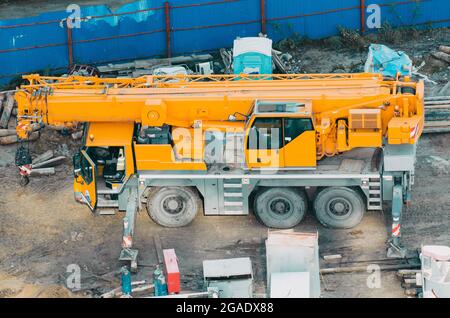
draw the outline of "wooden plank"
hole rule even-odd
[[[450,126],[450,121],[426,121],[425,124],[425,128],[432,127],[446,127]]]
[[[450,63],[450,55],[443,52],[434,52],[430,54],[435,58],[445,62]]]
[[[43,153],[44,154],[39,155],[32,160],[33,164],[35,164],[51,159],[54,155],[53,151],[51,150],[49,150]]]
[[[11,136],[11,135],[15,135],[17,134],[15,129],[0,129],[0,137]]]
[[[11,136],[0,137],[0,145],[4,145],[13,144],[19,141],[19,139],[17,135],[9,135]],[[38,139],[39,137],[39,132],[33,132],[27,140],[29,141],[33,141]]]
[[[65,156],[59,156],[55,158],[54,158],[44,161],[34,164],[33,162],[32,167],[33,168],[40,168],[53,167],[57,165],[62,163],[66,158]]]
[[[450,46],[441,45],[440,47],[439,45],[439,50],[442,52],[449,54],[450,54]]]
[[[3,107],[3,103],[6,97],[6,93],[0,93],[0,115],[1,115]]]
[[[55,168],[51,167],[50,168],[46,168],[32,169],[30,173],[30,176],[47,175],[54,175],[55,173]]]
[[[6,102],[4,106],[3,112],[2,112],[0,120],[0,128],[7,128],[8,124],[14,104],[15,100],[14,99],[14,95],[12,94],[8,94]]]

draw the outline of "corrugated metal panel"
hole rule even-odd
[[[80,29],[73,29],[73,54],[75,63],[98,63],[165,55],[167,51],[166,44],[164,0],[143,0],[127,4],[113,12],[105,5],[81,7],[81,17],[104,16],[83,21]],[[170,0],[171,38],[173,55],[216,49],[222,47],[230,47],[235,37],[256,36],[261,29],[260,0]],[[15,74],[66,68],[68,64],[67,30],[59,23],[69,15],[64,11],[42,13],[33,17],[0,21],[0,85],[9,82]],[[265,0],[266,4],[267,30],[270,37],[276,41],[294,34],[311,38],[319,38],[337,34],[337,25],[353,29],[360,29],[360,0],[346,0],[337,2],[333,0],[305,0],[301,1],[281,0]],[[446,0],[365,0],[366,6],[375,3],[381,5],[382,20],[387,21],[394,26],[401,26],[418,24],[427,27],[431,21],[434,27],[450,26],[450,3]],[[5,26],[22,25],[12,28]]]

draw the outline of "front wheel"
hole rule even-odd
[[[160,187],[151,190],[147,199],[147,211],[150,217],[157,223],[166,227],[180,227],[185,226],[192,222],[195,218],[201,205],[200,199],[197,192],[188,187]]]
[[[314,205],[316,216],[320,223],[327,227],[341,229],[346,229],[354,227],[360,223],[365,211],[365,206],[364,201],[359,193],[351,188],[341,187],[329,187],[320,191],[315,198]]]
[[[254,211],[256,216],[262,223],[268,227],[275,228],[285,229],[294,227],[301,222],[307,210],[307,198],[303,191],[293,188],[270,188],[259,193],[256,197],[254,203]]]

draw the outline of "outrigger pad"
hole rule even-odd
[[[412,259],[416,258],[419,259],[419,252],[416,250],[408,249],[404,247],[399,244],[394,244],[390,239],[388,243],[390,245],[389,246],[387,250],[387,257],[390,258],[405,258]]]
[[[387,258],[406,258],[408,251],[406,248],[397,246],[391,243],[387,250]]]
[[[133,273],[137,272],[137,262],[138,250],[135,249],[123,248],[121,251],[119,258],[119,261],[130,262],[130,269]]]

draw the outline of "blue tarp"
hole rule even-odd
[[[404,76],[411,76],[412,68],[412,62],[408,55],[401,51],[395,51],[384,45],[378,44],[370,44],[368,56],[365,66],[365,72],[370,72],[381,73],[385,76],[395,77],[399,73]]]

